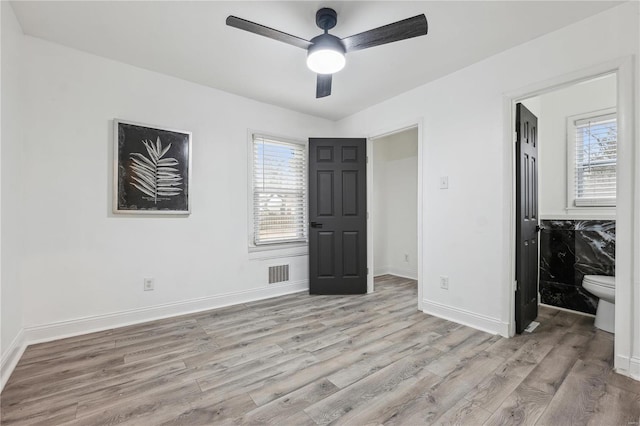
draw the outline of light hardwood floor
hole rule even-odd
[[[281,425],[348,424],[444,424],[637,425],[640,418],[640,384],[612,372],[613,336],[592,328],[593,319],[549,309],[541,309],[539,326],[533,333],[505,339],[418,312],[416,282],[386,275],[376,280],[376,294],[357,296],[310,296],[302,293],[31,346],[26,351],[1,396],[1,425],[20,424],[66,425],[133,424],[144,425],[277,424]]]

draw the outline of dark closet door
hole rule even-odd
[[[326,138],[310,138],[309,143],[309,254],[310,294],[362,294],[367,292],[366,197],[366,139]]]
[[[515,313],[517,333],[521,333],[537,316],[538,312],[538,201],[537,118],[519,102],[516,107],[516,230],[516,274],[517,284]]]

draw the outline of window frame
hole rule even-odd
[[[592,200],[592,203],[585,199],[577,205],[576,190],[576,137],[577,129],[576,122],[592,118],[604,117],[610,115],[615,115],[616,123],[618,119],[616,107],[614,107],[578,114],[567,117],[566,124],[567,164],[567,211],[585,212],[589,210],[596,211],[603,213],[615,212],[616,204],[616,198],[613,202]],[[618,162],[616,149],[616,163]],[[616,182],[617,180],[617,171],[616,173]]]
[[[254,143],[255,139],[260,137],[280,142],[291,144],[302,145],[306,160],[304,175],[306,183],[308,187],[308,141],[304,139],[278,135],[273,133],[250,130],[248,131],[247,150],[248,169],[247,180],[248,184],[247,203],[247,210],[248,226],[247,233],[249,253],[267,251],[278,250],[282,251],[282,256],[293,256],[306,254],[308,243],[308,193],[306,197],[304,216],[306,231],[306,241],[271,242],[259,244],[255,244],[254,177]]]

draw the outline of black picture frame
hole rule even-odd
[[[186,215],[190,214],[191,153],[192,137],[191,132],[114,119],[114,213],[125,214],[171,214]]]

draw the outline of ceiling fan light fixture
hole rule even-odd
[[[308,49],[307,64],[308,68],[319,74],[333,74],[343,69],[346,63],[345,53],[345,49],[341,41],[336,37],[329,34],[323,34],[311,40],[312,44]]]

